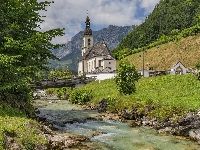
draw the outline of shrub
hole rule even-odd
[[[116,84],[119,92],[125,94],[125,95],[129,94],[129,95],[134,92],[136,91],[135,84],[135,82],[139,80],[139,75],[137,71],[134,66],[135,65],[130,64],[128,61],[124,60],[122,60],[119,65],[119,67],[116,78],[115,77],[116,81]]]
[[[116,108],[116,98],[113,96],[108,96],[108,103],[107,101],[108,108],[109,110],[114,111]]]
[[[92,91],[82,90],[77,89],[77,90],[72,91],[72,93],[70,95],[70,102],[74,104],[83,104],[89,101],[90,101],[91,97],[92,99],[91,92]]]

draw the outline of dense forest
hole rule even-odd
[[[127,50],[126,55],[132,54],[136,49],[143,47],[158,40],[158,39],[164,35],[169,36],[174,35],[180,32],[185,29],[193,26],[197,24],[197,18],[200,14],[200,1],[198,0],[161,0],[155,7],[152,13],[147,17],[145,21],[134,30],[122,39],[119,45],[116,49],[114,49],[113,53],[116,59],[120,59],[120,55],[122,55],[122,51]]]

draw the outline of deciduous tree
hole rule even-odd
[[[125,95],[129,94],[129,95],[134,92],[136,91],[135,82],[139,80],[139,75],[133,64],[131,64],[126,60],[121,60],[120,65],[119,63],[119,68],[117,72],[116,78],[115,78],[118,90],[120,91],[118,92],[125,94]]]
[[[52,2],[39,2],[36,0],[2,0],[0,4],[0,81],[1,85],[0,90],[4,90],[20,84],[24,84],[25,83],[20,81],[25,81],[34,77],[36,72],[40,70],[45,69],[48,63],[48,59],[56,59],[56,57],[49,51],[55,49],[63,45],[56,44],[52,44],[51,41],[54,37],[58,36],[62,36],[64,33],[62,28],[54,29],[43,32],[39,30],[40,24],[44,22],[43,17],[39,13],[39,11],[43,11]]]

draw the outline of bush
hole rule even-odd
[[[109,110],[113,111],[117,108],[116,105],[117,104],[116,99],[114,96],[108,96],[107,100],[108,99],[107,105]]]
[[[115,77],[117,87],[119,92],[125,94],[125,95],[129,94],[129,95],[136,91],[135,84],[135,82],[139,80],[139,75],[137,71],[134,66],[135,65],[130,64],[128,61],[124,60],[122,60],[119,65],[119,67],[116,78]]]
[[[13,108],[16,108],[23,111],[26,115],[30,117],[34,117],[35,116],[34,109],[31,103],[32,96],[31,95],[31,90],[29,86],[28,85],[24,85],[22,86],[18,86],[10,88],[12,89],[8,89],[1,91],[0,92],[0,102],[3,102],[7,104]]]
[[[89,101],[90,101],[91,97],[92,99],[91,92],[92,91],[82,90],[77,89],[77,90],[72,91],[72,93],[70,95],[70,102],[74,104],[83,104]]]

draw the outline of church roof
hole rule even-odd
[[[105,42],[106,41],[103,41],[99,42],[89,49],[84,54],[81,58],[80,60],[86,60],[96,57],[103,56],[103,60],[112,60],[114,59],[111,55],[109,50]]]
[[[86,27],[84,31],[84,35],[92,35],[92,30],[88,27]]]

